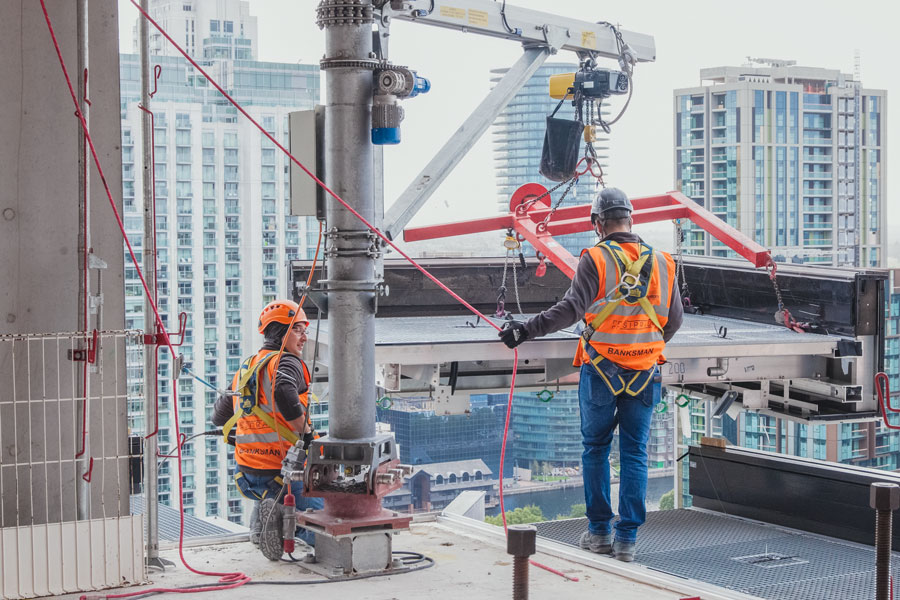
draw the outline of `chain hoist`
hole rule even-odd
[[[506,285],[508,269],[510,262],[512,261],[513,284],[516,306],[520,315],[525,315],[520,304],[518,280],[517,277],[517,268],[515,262],[515,255],[518,250],[518,260],[522,262],[524,267],[524,257],[521,251],[521,243],[515,236],[512,229],[508,229],[504,240],[503,245],[506,250],[506,257],[504,263],[501,286],[500,285],[497,303],[497,307],[494,317],[503,318],[506,316],[505,304],[507,288]]]

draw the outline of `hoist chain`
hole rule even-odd
[[[676,231],[676,280],[680,282],[682,298],[690,298],[690,295],[684,268],[683,253],[683,246],[685,235],[683,227],[680,219],[675,219]]]
[[[551,194],[564,185],[573,181],[577,178],[573,176],[571,179],[562,181],[548,190],[542,194],[538,196],[525,201],[519,206],[523,209],[527,211],[532,205]]]
[[[541,225],[546,226],[549,222],[552,216],[556,211],[577,181],[578,177],[577,175],[569,180],[569,184],[547,214],[541,223]]]
[[[514,256],[515,251],[521,248],[521,244],[516,241],[516,246],[513,248],[504,243],[506,250],[506,256],[503,267],[502,281],[499,291],[495,316],[502,319],[506,314],[505,307],[506,293],[507,289],[506,285],[508,269],[510,261]],[[515,261],[513,259],[513,264],[512,268],[513,274],[514,294],[517,308],[520,315],[524,315],[520,304],[519,291]],[[515,240],[512,230],[508,230],[507,234],[506,241]]]

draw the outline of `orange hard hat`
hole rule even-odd
[[[296,302],[288,300],[275,300],[266,305],[260,315],[258,332],[263,333],[268,325],[273,322],[277,322],[289,326],[293,323],[302,323],[306,326],[309,326],[309,322],[305,313]]]

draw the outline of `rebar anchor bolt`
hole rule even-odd
[[[900,507],[900,485],[883,482],[875,482],[870,485],[870,506],[876,510],[876,540],[875,544],[876,554],[876,600],[890,600],[890,580],[892,529],[892,513]]]
[[[507,552],[514,557],[513,572],[513,600],[528,600],[528,577],[529,557],[536,552],[536,528],[531,525],[510,525],[507,530]]]

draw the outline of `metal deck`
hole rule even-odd
[[[646,523],[640,528],[635,562],[652,569],[708,583],[768,600],[867,600],[875,596],[875,553],[872,547],[782,528],[758,522],[695,509],[681,509],[648,513]],[[537,523],[538,536],[577,547],[579,535],[587,529],[587,520],[582,518]],[[900,555],[893,553],[892,570],[900,569]]]

